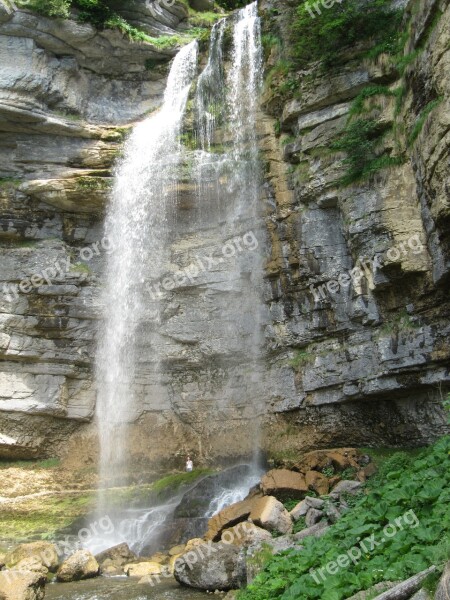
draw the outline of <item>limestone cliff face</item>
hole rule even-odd
[[[449,79],[450,56],[448,46],[450,11],[448,2],[428,0],[406,6],[406,16],[413,14],[411,33],[405,52],[415,57],[402,76],[381,56],[375,61],[349,59],[344,66],[322,76],[316,67],[301,76],[295,99],[285,101],[272,89],[267,90],[263,101],[268,113],[279,120],[283,134],[278,144],[267,134],[265,146],[269,167],[268,178],[272,206],[267,219],[271,240],[272,258],[268,265],[268,277],[271,283],[269,344],[274,356],[281,358],[287,348],[295,349],[297,395],[293,405],[282,401],[273,407],[276,412],[291,411],[272,420],[281,428],[294,425],[309,443],[419,443],[443,431],[444,426],[439,404],[449,382],[449,307],[447,290],[449,279]],[[367,113],[389,131],[394,123],[402,124],[404,133],[411,130],[432,101],[435,107],[424,120],[422,129],[414,141],[407,140],[407,133],[384,136],[381,151],[400,145],[405,157],[403,164],[380,170],[367,181],[344,186],[339,183],[345,172],[344,154],[330,151],[331,144],[342,136],[355,98],[370,84],[403,91],[401,104],[391,96],[365,101]],[[289,2],[282,10],[277,2],[277,16],[271,24],[284,33],[290,12]],[[274,2],[262,2],[263,13],[270,18]],[[361,278],[354,270],[357,266],[365,273]]]
[[[266,213],[260,223],[249,223],[242,229],[267,232],[264,326],[266,355],[260,373],[249,373],[237,344],[216,321],[221,289],[234,285],[219,270],[209,271],[190,286],[174,292],[168,300],[160,337],[167,359],[164,365],[165,385],[157,390],[140,381],[142,401],[130,429],[135,457],[146,459],[172,455],[181,448],[196,449],[200,456],[237,456],[250,450],[247,429],[251,393],[265,405],[263,445],[273,452],[332,445],[424,443],[446,429],[439,402],[449,382],[449,237],[449,202],[450,92],[449,7],[445,1],[423,0],[414,16],[408,52],[422,48],[401,78],[384,63],[350,60],[341,71],[326,77],[315,71],[301,82],[300,100],[285,100],[273,92],[264,94],[260,131],[261,149],[267,168],[261,194]],[[102,222],[114,165],[127,126],[159,105],[172,52],[128,42],[117,31],[98,32],[72,21],[55,22],[23,10],[12,14],[0,13],[0,116],[1,284],[0,387],[0,454],[27,457],[51,452],[95,455],[93,364],[105,249],[102,245]],[[344,129],[353,99],[370,83],[405,87],[400,117],[410,129],[430,101],[440,98],[413,144],[405,147],[407,162],[379,172],[369,181],[344,187],[337,184],[344,171],[343,155],[329,152],[330,143]],[[187,265],[200,250],[212,251],[221,239],[220,219],[212,212],[200,232],[192,230],[192,189],[188,183],[181,190],[179,228],[172,244],[172,262]],[[155,34],[182,27],[186,10],[179,4],[154,19],[142,2],[142,11],[126,17]],[[345,286],[339,277],[353,271],[359,259],[372,260],[364,276]],[[385,98],[375,117],[388,124],[394,122],[395,98]],[[283,32],[286,11],[273,20],[268,0],[261,3],[262,15]],[[240,384],[232,391],[226,384],[222,365],[230,363]],[[34,275],[42,278],[16,292],[14,286]],[[279,119],[284,136],[275,136],[274,120]],[[152,362],[152,350],[144,346],[141,352]],[[430,34],[428,26],[442,13]],[[229,409],[220,412],[220,399]]]

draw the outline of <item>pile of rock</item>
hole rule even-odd
[[[374,470],[369,458],[360,456],[354,448],[344,448],[311,452],[301,457],[298,461],[267,472],[247,498],[224,509],[210,519],[203,543],[197,550],[187,549],[177,557],[173,564],[174,576],[181,584],[209,591],[225,591],[239,587],[251,581],[264,564],[261,555],[268,556],[292,547],[301,548],[301,540],[310,535],[321,536],[329,525],[336,522],[348,507],[346,499],[360,492],[363,482]],[[288,511],[282,502],[299,500],[292,510]],[[351,474],[355,479],[344,479]]]
[[[48,580],[55,577],[57,581],[65,582],[90,578],[99,575],[99,566],[93,555],[85,550],[80,550],[60,563],[57,547],[52,543],[42,541],[22,544],[6,555],[2,561],[2,569],[0,573],[0,597],[6,600],[41,600],[45,595],[45,586]]]

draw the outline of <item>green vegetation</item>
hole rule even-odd
[[[37,460],[21,460],[19,461],[3,459],[0,460],[0,469],[4,469],[15,468],[35,470],[57,468],[60,464],[60,459],[56,458],[48,458],[50,459]]]
[[[117,11],[128,6],[130,1],[124,0],[31,0],[26,7],[46,16],[65,19],[71,17],[71,11],[75,10],[79,21],[91,24],[98,29],[117,29],[131,40],[149,43],[161,49],[165,49],[188,43],[197,37],[201,42],[209,37],[209,27],[215,20],[223,15],[212,13],[197,13],[189,8],[189,12],[192,28],[180,35],[153,37],[148,35],[143,31],[131,25]]]
[[[428,103],[425,107],[421,112],[412,129],[410,134],[408,138],[408,144],[411,145],[417,138],[422,130],[422,129],[427,118],[434,108],[438,106],[442,102],[442,98],[438,98]]]
[[[109,178],[84,176],[77,179],[76,182],[78,189],[88,191],[102,191],[110,189],[113,181]]]
[[[12,188],[16,187],[22,183],[21,179],[17,179],[12,177],[3,177],[5,178],[0,178],[0,188]]]
[[[341,185],[348,185],[354,182],[368,177],[380,169],[395,165],[403,164],[404,160],[404,156],[396,156],[380,155],[378,148],[387,130],[374,119],[368,118],[358,118],[357,120],[349,122],[340,136],[331,146],[333,150],[345,152],[347,156],[343,161],[344,165],[348,168],[341,180]]]
[[[225,9],[229,11],[244,7],[249,3],[248,0],[216,0],[216,4]]]
[[[301,350],[296,352],[294,356],[289,362],[290,366],[297,370],[301,367],[313,361],[314,357],[314,354]]]
[[[396,453],[383,464],[378,474],[366,484],[366,492],[346,514],[319,539],[311,537],[301,541],[304,547],[301,551],[289,550],[271,558],[252,584],[238,595],[239,600],[274,600],[278,598],[285,600],[344,600],[360,590],[367,590],[377,582],[403,580],[434,564],[441,568],[448,557],[450,550],[450,514],[447,509],[450,498],[450,472],[448,468],[448,457],[450,450],[450,437],[446,436],[418,454]],[[325,571],[325,582],[321,577],[313,578],[310,572],[321,568],[358,545],[359,541],[372,535],[379,544],[362,554],[356,564],[352,562],[332,575]],[[402,527],[397,524],[393,536],[392,529],[396,519],[401,521]],[[390,536],[386,535],[386,527],[390,524]]]
[[[200,477],[213,474],[216,471],[205,468],[198,468],[200,469],[195,469],[191,472],[176,473],[167,476],[154,482],[151,486],[152,490],[158,492],[166,491],[168,488],[172,492],[176,491],[183,485],[191,483]]]
[[[365,103],[367,99],[378,96],[386,96],[397,97],[403,92],[402,88],[398,88],[392,91],[389,87],[381,85],[369,85],[362,90],[355,99],[352,104],[349,115],[357,115],[363,113],[365,109]]]
[[[70,269],[72,272],[79,273],[91,274],[92,272],[89,266],[83,263],[79,262],[71,265]]]
[[[372,46],[378,48],[378,52],[386,52],[394,55],[398,50],[398,32],[400,25],[403,11],[393,9],[390,0],[375,0],[368,4],[358,0],[347,0],[343,3],[335,2],[331,8],[325,8],[320,4],[320,15],[314,9],[314,2],[301,2],[297,9],[292,27],[292,41],[294,49],[293,58],[300,68],[305,68],[313,61],[321,61],[324,68],[330,68],[338,63],[341,59],[342,50],[346,48],[352,48],[362,43],[372,42]]]

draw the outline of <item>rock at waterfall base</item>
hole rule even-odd
[[[100,570],[102,573],[108,571],[110,574],[112,569],[117,569],[120,573],[124,565],[133,561],[137,560],[136,554],[130,550],[129,546],[125,543],[121,543],[102,552],[96,555],[95,558],[100,566]]]
[[[47,581],[46,576],[40,573],[35,572],[10,570],[0,572],[0,598],[3,600],[42,600],[45,595],[45,585]]]
[[[256,497],[236,503],[224,509],[208,521],[208,529],[205,538],[216,542],[220,540],[222,535],[223,531],[250,519],[257,525],[270,531],[277,531],[280,533],[287,533],[291,531],[292,527],[292,520],[282,503],[275,498],[270,496]]]
[[[10,569],[16,571],[27,571],[32,572],[39,573],[47,577],[49,571],[47,567],[36,557],[29,557],[31,558],[26,558],[22,560]]]
[[[155,575],[159,575],[163,572],[163,568],[160,563],[152,562],[139,562],[141,563],[128,564],[124,566],[123,570],[127,576],[132,577],[137,577],[142,578],[148,576]]]
[[[285,534],[291,532],[293,526],[291,517],[283,504],[274,497],[270,496],[267,496],[256,500],[254,507],[250,515],[250,517],[254,523],[269,531]]]
[[[289,498],[300,499],[304,498],[308,491],[308,487],[304,475],[287,469],[274,469],[265,474],[261,480],[261,486],[262,490],[265,495],[272,495],[279,499],[285,500]]]
[[[49,542],[41,541],[39,542],[33,542],[19,545],[19,546],[5,556],[5,564],[9,567],[15,566],[23,560],[28,559],[33,559],[45,566],[49,571],[54,572],[57,570],[59,562],[58,554],[56,546]]]
[[[174,566],[174,577],[180,584],[194,588],[209,591],[226,591],[242,587],[246,581],[246,573],[245,562],[243,554],[237,546],[220,543],[208,545],[210,554],[201,554],[193,550],[178,557]]]
[[[272,540],[272,536],[268,531],[249,522],[244,522],[225,530],[222,534],[221,541],[224,543],[242,547],[247,547],[253,544],[269,540]]]
[[[93,555],[87,550],[78,551],[63,562],[57,572],[57,580],[61,582],[68,582],[82,580],[96,577],[99,573],[99,564]]]

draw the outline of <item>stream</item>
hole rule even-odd
[[[100,577],[84,581],[69,583],[58,583],[47,585],[45,600],[145,600],[149,599],[162,600],[205,600],[205,593],[182,587],[172,579],[164,580],[152,587],[146,584],[139,584],[137,580],[125,577],[105,578]]]

